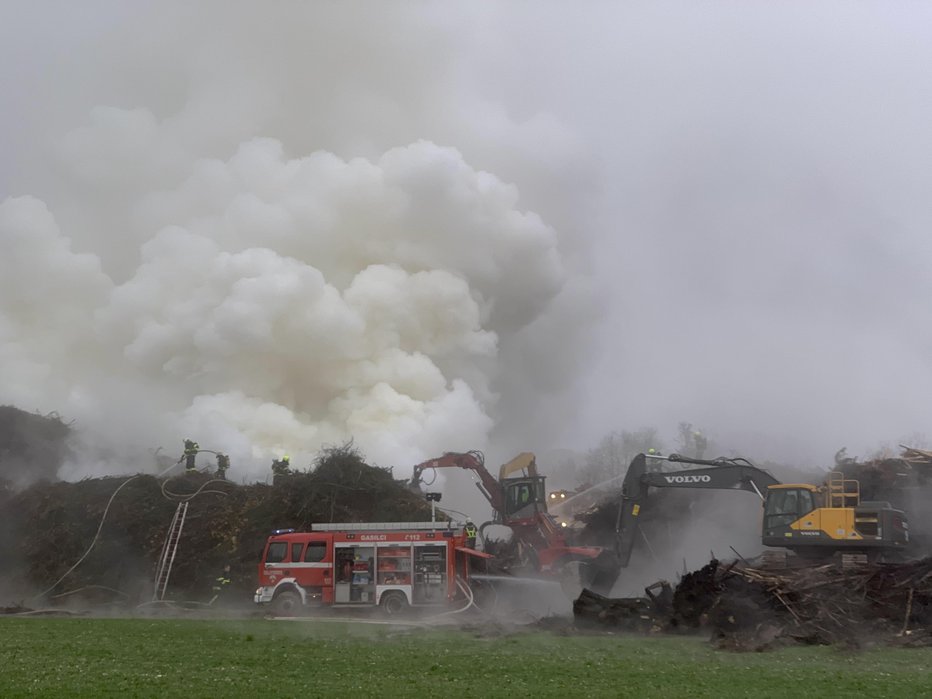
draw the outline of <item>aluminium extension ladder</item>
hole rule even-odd
[[[179,503],[171,523],[160,557],[156,574],[153,601],[162,601],[164,597],[173,563],[175,558],[185,519],[188,506],[188,502],[184,501]]]

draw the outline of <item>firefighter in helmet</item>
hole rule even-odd
[[[273,480],[278,477],[287,475],[291,473],[290,466],[290,457],[286,454],[279,459],[273,460],[271,470],[272,468]]]
[[[217,461],[217,475],[219,479],[225,479],[225,475],[230,465],[230,456],[222,453],[217,453],[216,457]]]
[[[467,520],[464,526],[464,532],[466,539],[466,545],[468,548],[475,549],[477,534],[477,528],[471,520]]]
[[[195,465],[196,456],[199,451],[199,444],[195,441],[188,439],[184,439],[184,459],[187,473],[196,471],[196,463]]]
[[[214,595],[211,601],[211,604],[223,595],[229,587],[231,583],[230,570],[230,565],[226,564],[221,573],[215,580],[212,588]]]

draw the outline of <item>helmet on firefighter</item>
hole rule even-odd
[[[290,459],[289,455],[286,454],[282,456],[281,461],[285,463],[287,463],[291,460]]]

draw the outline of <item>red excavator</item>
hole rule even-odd
[[[562,576],[575,564],[580,564],[579,578],[586,585],[604,568],[617,568],[615,553],[599,547],[571,546],[567,540],[567,531],[548,513],[544,477],[538,473],[534,453],[524,452],[500,467],[498,480],[486,469],[483,454],[477,450],[464,453],[448,453],[414,466],[411,485],[419,491],[424,470],[455,467],[473,471],[479,478],[477,486],[493,508],[493,519],[480,527],[481,533],[491,524],[505,525],[512,530],[520,568],[527,568],[545,575]]]

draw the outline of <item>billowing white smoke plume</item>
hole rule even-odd
[[[352,438],[371,461],[401,468],[450,450],[491,449],[493,462],[527,448],[540,449],[571,401],[551,399],[573,381],[591,309],[579,253],[579,195],[588,182],[579,137],[548,112],[506,109],[505,100],[472,81],[461,23],[438,8],[392,8],[375,5],[267,6],[205,2],[195,7],[169,3],[101,15],[78,13],[61,33],[48,34],[46,27],[66,22],[61,8],[15,16],[24,30],[7,38],[14,54],[23,56],[22,91],[9,96],[17,108],[0,140],[10,154],[0,176],[0,259],[0,401],[28,410],[59,411],[89,447],[62,476],[137,470],[155,447],[177,459],[185,437],[233,456],[233,476],[267,476],[270,457],[286,453],[302,468],[320,447]],[[40,53],[54,70],[43,73],[31,57]]]
[[[121,240],[122,230],[109,231],[118,250],[114,275],[106,276],[97,255],[72,253],[66,224],[59,224],[42,202],[30,197],[10,198],[0,206],[0,244],[3,248],[0,307],[0,402],[60,411],[99,433],[178,448],[183,437],[197,438],[202,447],[228,451],[254,469],[267,468],[266,457],[284,452],[306,456],[321,446],[352,438],[376,462],[408,465],[438,453],[485,446],[492,426],[498,337],[519,331],[542,314],[565,282],[555,232],[537,216],[519,209],[517,188],[470,167],[456,150],[421,141],[385,152],[378,160],[344,160],[324,151],[289,160],[276,140],[258,139],[243,143],[228,160],[194,159],[175,188],[143,193],[131,206],[136,230],[149,233],[134,241]],[[124,132],[140,114],[111,112],[104,128]],[[98,148],[93,166],[101,174],[120,167]],[[137,157],[157,159],[162,145],[156,137]],[[111,134],[99,132],[92,141],[104,143]]]

